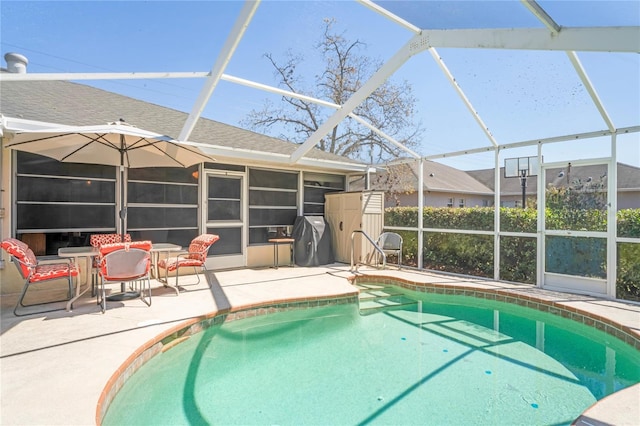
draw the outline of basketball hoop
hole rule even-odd
[[[522,208],[526,208],[526,182],[528,177],[537,176],[539,164],[537,156],[533,156],[529,157],[521,157],[505,159],[504,176],[506,178],[521,178],[522,194]]]

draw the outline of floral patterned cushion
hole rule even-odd
[[[188,254],[180,256],[166,258],[159,261],[157,266],[162,269],[167,269],[168,273],[174,271],[178,268],[185,266],[191,266],[193,267],[202,266],[206,259],[208,250],[210,246],[219,240],[219,236],[214,234],[203,234],[193,239],[189,246]]]
[[[121,234],[113,233],[111,234],[92,234],[90,238],[90,245],[94,247],[98,247],[104,244],[109,244],[121,242],[122,240]],[[125,242],[131,242],[131,234],[125,234]]]
[[[191,259],[197,260],[201,262],[205,261],[209,247],[219,239],[219,235],[209,234],[202,234],[194,239],[190,244],[188,249],[189,253],[188,257]]]
[[[99,250],[100,256],[102,257],[111,252],[122,249],[128,250],[131,248],[136,248],[148,251],[151,249],[152,245],[151,241],[136,241],[134,242],[117,242],[108,244],[104,244],[100,245]]]
[[[1,246],[6,252],[15,257],[20,261],[21,272],[24,277],[28,277],[37,264],[36,256],[26,243],[14,238],[8,238],[2,241]]]
[[[75,264],[64,263],[39,265],[36,257],[32,250],[23,242],[17,239],[11,238],[7,238],[0,243],[1,246],[5,251],[19,260],[21,272],[24,277],[30,277],[28,282],[33,282],[44,281],[56,278],[61,278],[70,276],[78,276],[78,270]]]
[[[109,234],[92,234],[90,238],[90,245],[97,248],[104,244],[110,244],[122,242],[122,238],[121,234],[115,233]],[[128,233],[124,235],[124,242],[132,242],[131,235]],[[93,264],[93,268],[99,268],[99,261],[97,257],[94,257]]]
[[[199,260],[187,258],[169,257],[170,258],[163,259],[158,262],[158,267],[163,269],[167,269],[169,273],[170,272],[174,271],[179,267],[190,266],[195,267],[202,266],[203,262]]]
[[[60,263],[58,264],[45,264],[36,266],[35,271],[31,277],[30,282],[36,282],[49,280],[57,278],[67,278],[70,276],[78,276],[79,271],[76,265],[71,263]]]

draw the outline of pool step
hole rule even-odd
[[[364,286],[360,286],[359,303],[359,310],[361,315],[366,315],[382,311],[404,309],[410,306],[417,304],[417,301],[405,296],[397,288],[380,285],[368,285]]]
[[[362,303],[362,301],[376,300],[381,299],[398,296],[402,296],[402,293],[398,291],[391,288],[385,288],[381,289],[361,291],[359,295],[359,299]]]

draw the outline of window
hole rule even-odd
[[[461,198],[462,199],[459,199],[458,203],[458,207],[463,208],[465,207],[465,199]]]
[[[343,176],[326,174],[310,173],[305,172],[303,176],[304,180],[304,215],[324,215],[325,193],[344,191],[345,187],[345,177]]]
[[[198,165],[187,168],[171,168],[167,167],[128,169],[127,196],[128,200],[127,213],[127,229],[134,239],[168,242],[184,246],[188,246],[191,240],[198,235]]]
[[[267,243],[268,239],[276,236],[293,225],[297,215],[298,173],[258,169],[249,169],[249,244]]]
[[[447,207],[453,207],[454,203],[454,198],[449,198],[447,203]]]
[[[90,233],[107,232],[116,232],[116,168],[112,166],[72,163],[64,163],[47,157],[25,152],[16,152],[17,163],[16,190],[14,194],[16,213],[16,233],[18,238],[31,241],[37,240],[41,248],[36,255],[56,255],[58,248],[71,245],[88,245]]]

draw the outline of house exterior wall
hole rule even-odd
[[[617,210],[640,208],[640,191],[622,191],[617,193]],[[501,207],[521,207],[522,196],[510,195],[501,196],[501,202],[500,200]],[[526,199],[528,204],[531,200],[535,202],[536,194],[527,194]]]
[[[278,249],[278,260],[279,266],[285,266],[291,264],[291,248],[289,244],[278,244],[275,249],[272,243],[268,245],[252,246],[247,247],[247,255],[246,266],[250,268],[256,267],[275,266],[275,250]]]
[[[11,153],[8,149],[0,148],[0,240],[11,237]],[[0,290],[4,293],[7,287],[6,291],[16,293],[20,291],[22,287],[23,281],[15,267],[10,260],[10,256],[3,250],[0,250]]]
[[[636,208],[640,208],[640,191],[626,191],[622,192],[618,192],[617,199],[617,206],[618,210]]]
[[[460,207],[460,200],[464,200],[464,207],[484,207],[493,205],[493,195],[486,195],[465,194],[452,192],[448,193],[432,192],[425,192],[424,199],[424,207],[447,207],[451,198],[453,202],[453,207]],[[396,196],[399,203],[398,206],[418,206],[417,198],[415,193],[409,194],[400,194]],[[395,199],[390,199],[385,196],[385,207],[396,207]]]
[[[268,267],[274,264],[274,249],[271,243],[250,242],[250,216],[259,206],[264,210],[269,208],[251,202],[249,179],[249,171],[255,169],[276,173],[284,172],[294,174],[299,183],[296,190],[294,203],[297,207],[293,214],[294,218],[306,211],[309,195],[322,198],[319,190],[339,190],[345,188],[322,187],[303,184],[307,178],[321,179],[329,176],[338,182],[346,174],[332,170],[308,170],[304,168],[295,169],[289,168],[275,168],[271,165],[260,166],[254,164],[245,166],[247,171],[243,172],[245,185],[242,189],[242,205],[243,231],[247,236],[241,254],[226,252],[210,257],[208,265],[211,269],[229,267],[223,262],[231,256],[243,257],[239,266],[250,267]],[[15,206],[13,201],[16,197],[16,163],[14,153],[8,149],[2,149],[0,156],[0,174],[1,178],[0,207],[4,208],[0,217],[0,240],[9,237],[16,237],[24,240],[35,252],[44,250],[44,240],[47,230],[17,233],[16,226]],[[10,257],[4,250],[0,250],[0,258],[3,262],[0,271],[0,301],[4,305],[14,305],[24,283]],[[205,174],[200,173],[201,177],[198,181],[198,191],[204,194],[199,202],[199,227],[192,232],[201,232],[215,225],[203,216],[212,202],[204,192],[206,185]],[[259,198],[263,203],[278,205],[279,199],[285,196],[288,201],[292,198],[292,190],[275,187],[266,192],[274,195]],[[67,285],[65,279],[47,283],[46,287],[38,285],[28,291],[27,298],[32,294],[46,297],[47,289],[64,290]],[[291,262],[290,249],[286,246],[281,244],[278,248],[279,262],[282,266]],[[71,235],[91,233],[91,229],[68,230],[52,228],[49,234],[64,233]],[[83,285],[91,280],[87,273],[90,269],[82,261],[80,281]],[[251,229],[258,227],[270,226],[263,223],[265,219],[264,215],[258,215],[255,225]],[[180,244],[184,246],[184,242],[161,240]],[[69,245],[88,245],[76,242]],[[276,213],[283,210],[275,208]],[[138,209],[145,208],[143,203]],[[265,186],[268,182],[259,182]],[[193,187],[192,182],[186,186]],[[55,254],[50,250],[49,255]],[[205,168],[205,172],[212,171]],[[225,176],[231,172],[224,172]],[[151,208],[156,204],[150,204]]]

